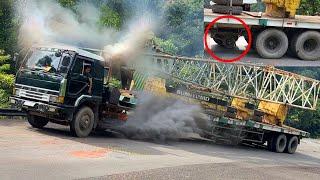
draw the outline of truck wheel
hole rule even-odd
[[[221,5],[228,5],[229,7],[230,3],[230,0],[213,0],[214,3]],[[232,5],[243,5],[243,0],[233,0],[232,3]]]
[[[291,50],[295,55],[302,60],[307,60],[311,61],[320,60],[320,33],[316,31],[306,31],[298,36],[293,40]]]
[[[77,112],[70,125],[70,130],[73,135],[77,137],[87,137],[91,132],[93,128],[94,122],[94,114],[91,108],[84,106],[86,107],[83,107]]]
[[[219,39],[215,38],[212,39],[220,46],[223,46],[223,41]]]
[[[285,153],[286,152],[290,154],[294,154],[298,146],[299,141],[297,136],[292,136],[289,140],[285,149]]]
[[[281,134],[274,136],[272,141],[271,148],[273,152],[281,153],[284,152],[285,149],[287,144],[287,139],[285,135],[284,134]]]
[[[229,7],[231,6],[220,5],[214,4],[212,7],[212,11],[213,13],[228,14],[229,14],[231,10],[232,14],[236,15],[240,15],[241,14],[243,10],[242,6],[235,6]]]
[[[33,115],[29,115],[28,114],[27,119],[29,123],[32,127],[41,129],[42,128],[48,124],[49,120],[45,118]]]
[[[271,59],[275,59],[280,58],[287,52],[288,46],[288,39],[286,35],[283,31],[275,29],[267,29],[258,34],[255,44],[256,50],[261,57]]]

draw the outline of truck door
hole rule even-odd
[[[71,97],[76,98],[84,94],[88,94],[87,89],[88,91],[88,79],[85,75],[84,77],[84,67],[90,65],[88,66],[93,66],[93,62],[84,58],[80,57],[82,56],[77,56],[71,71],[69,81],[68,91],[68,95]]]

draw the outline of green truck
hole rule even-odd
[[[111,67],[111,63],[106,61],[100,56],[78,48],[70,46],[55,44],[51,45],[36,45],[31,48],[23,60],[17,73],[12,97],[10,97],[10,101],[13,106],[26,113],[28,121],[33,127],[42,128],[49,122],[65,125],[69,125],[71,133],[78,137],[87,137],[92,130],[102,128],[107,128],[109,124],[116,123],[120,124],[126,121],[127,117],[127,111],[134,107],[136,102],[135,97],[130,91],[117,88],[110,83]],[[120,78],[124,79],[122,87],[128,87],[128,82],[130,82],[130,72],[124,68],[120,71],[126,73]]]

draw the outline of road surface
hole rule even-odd
[[[243,146],[234,146],[218,145],[211,142],[197,139],[186,139],[174,142],[168,142],[164,144],[130,140],[112,135],[101,134],[82,139],[71,137],[66,127],[57,125],[49,124],[47,128],[40,130],[32,128],[23,120],[1,119],[0,124],[0,180],[13,179],[126,179],[319,179],[320,173],[320,141],[308,139],[303,141],[297,153],[293,155],[272,153],[266,150]]]
[[[320,67],[320,61],[307,61],[301,60],[291,56],[287,55],[280,59],[266,59],[261,57],[253,50],[251,50],[240,62],[252,63],[262,65],[268,65],[286,67]],[[238,41],[236,42],[237,46],[233,49],[227,49],[222,47],[218,45],[209,37],[207,37],[209,45],[210,46],[212,51],[219,57],[225,59],[231,59],[237,57],[246,49],[247,43],[243,37],[240,37]]]

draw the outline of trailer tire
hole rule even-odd
[[[243,10],[242,6],[235,6],[229,7],[231,6],[220,5],[214,4],[212,7],[212,11],[213,13],[228,14],[229,14],[231,10],[232,14],[236,15],[240,15],[241,14]]]
[[[214,3],[221,5],[228,5],[229,7],[230,3],[230,0],[213,0]],[[233,0],[232,3],[232,5],[243,5],[243,0]]]
[[[293,154],[295,153],[299,143],[298,137],[296,136],[292,136],[287,143],[285,150],[285,152],[290,153],[288,154]]]
[[[292,43],[291,51],[299,58],[302,60],[306,60],[311,61],[320,60],[320,33],[316,31],[306,31],[295,37]]]
[[[78,111],[70,124],[70,130],[72,134],[73,135],[77,137],[87,137],[91,132],[93,128],[94,124],[94,114],[91,108],[85,106],[81,108]]]
[[[287,52],[288,48],[288,40],[287,36],[283,31],[276,29],[271,28],[273,29],[267,29],[258,34],[255,44],[256,50],[259,55],[264,58],[271,59],[275,59],[280,58]]]
[[[48,124],[49,120],[46,118],[41,117],[33,115],[28,114],[27,117],[27,119],[29,123],[32,127],[41,129]]]
[[[287,144],[287,139],[285,135],[283,134],[278,134],[280,135],[275,135],[273,138],[271,146],[273,152],[281,153],[284,152],[285,149]]]

